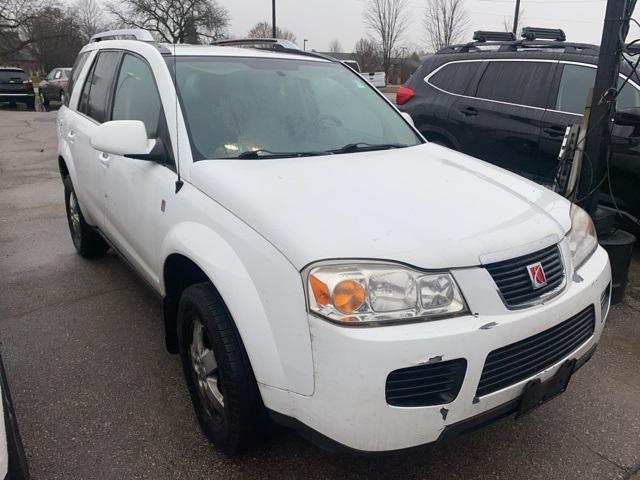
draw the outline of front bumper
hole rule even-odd
[[[456,279],[467,299],[473,315],[437,321],[375,328],[348,328],[335,325],[314,316],[309,316],[313,350],[315,377],[315,390],[312,396],[302,396],[265,387],[261,388],[265,403],[271,410],[295,419],[323,437],[350,450],[377,452],[405,449],[433,442],[475,419],[491,417],[490,412],[499,412],[502,416],[512,413],[526,383],[533,378],[549,379],[564,361],[572,358],[585,360],[591,355],[601,335],[604,324],[601,311],[601,296],[612,280],[608,258],[603,248],[598,248],[591,258],[576,272],[567,272],[567,285],[562,294],[544,303],[528,309],[509,311],[504,306],[487,271],[481,267],[453,271]],[[595,305],[595,325],[593,335],[566,357],[540,372],[505,388],[477,398],[476,391],[487,355],[494,350],[530,337],[550,328],[577,314],[590,305]],[[396,407],[388,405],[385,398],[386,377],[394,370],[426,363],[433,359],[448,360],[466,358],[467,364],[465,377],[457,397],[449,404],[418,407]]]

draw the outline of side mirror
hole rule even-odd
[[[401,112],[401,114],[405,120],[409,123],[414,127],[415,127],[415,125],[411,116],[406,112]]]
[[[617,111],[614,116],[614,124],[622,126],[632,126],[636,127],[640,126],[640,107],[632,107],[623,110]]]
[[[143,122],[138,120],[117,120],[103,123],[95,129],[91,138],[91,144],[93,148],[99,151],[116,155],[128,156],[129,155],[145,155],[149,153],[155,144],[155,140],[148,140],[146,129]]]

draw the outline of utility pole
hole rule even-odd
[[[277,38],[276,31],[277,33],[276,26],[276,0],[272,0],[272,36],[273,38]]]
[[[514,17],[513,24],[513,34],[517,39],[517,33],[519,17],[520,4],[520,0],[516,0]]]
[[[586,162],[583,166],[578,191],[579,204],[594,218],[598,203],[600,184],[607,172],[607,163],[609,144],[609,139],[612,117],[615,112],[615,103],[613,99],[615,92],[610,90],[617,88],[621,57],[621,48],[619,32],[626,13],[628,0],[608,0],[600,49],[596,78],[593,92],[590,117],[584,149],[584,155]]]

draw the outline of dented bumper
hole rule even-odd
[[[467,298],[473,315],[437,321],[375,328],[347,328],[335,325],[313,316],[309,317],[312,339],[316,391],[311,396],[289,395],[287,411],[279,411],[327,441],[351,450],[377,452],[405,449],[432,442],[514,412],[527,382],[536,378],[545,380],[553,376],[563,362],[575,358],[579,365],[590,357],[601,335],[608,305],[602,309],[601,300],[612,279],[606,252],[599,247],[590,260],[571,276],[563,293],[544,304],[516,311],[506,309],[485,269],[479,268],[466,269],[453,272]],[[540,371],[496,391],[478,396],[478,385],[489,353],[549,330],[591,306],[594,313],[593,332],[567,355]],[[442,404],[412,407],[389,406],[385,393],[386,378],[395,370],[454,359],[466,359],[466,367],[459,391],[452,401]]]

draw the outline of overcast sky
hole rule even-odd
[[[351,51],[357,40],[367,34],[362,18],[362,12],[366,8],[367,0],[277,0],[277,24],[292,31],[296,36],[301,47],[304,38],[308,39],[307,48],[325,52],[331,39],[338,39],[345,51]],[[521,0],[521,7],[524,11],[524,24],[542,27],[564,28],[569,40],[590,43],[600,43],[606,0]],[[504,16],[512,17],[516,0],[464,0],[471,21],[468,30],[469,41],[474,30],[502,29]],[[230,33],[237,37],[245,36],[252,25],[261,20],[271,20],[271,0],[218,0],[231,14]],[[408,0],[409,11],[413,21],[403,40],[403,44],[424,47],[424,36],[422,32],[422,20],[425,0]]]

